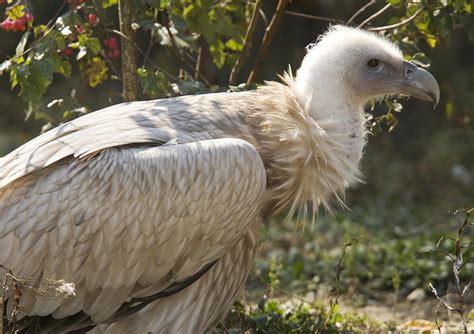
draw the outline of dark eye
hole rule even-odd
[[[375,67],[379,66],[379,61],[376,59],[371,59],[367,62],[367,66],[371,68],[377,68]]]

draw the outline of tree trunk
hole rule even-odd
[[[133,9],[132,0],[120,0],[118,5],[120,24],[120,29],[122,36],[121,40],[122,42],[122,92],[124,100],[128,102],[137,100],[137,78],[136,74],[137,66],[137,57],[135,47],[135,36],[133,28],[132,30],[133,16]]]

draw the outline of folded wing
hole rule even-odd
[[[39,282],[43,279],[63,280],[76,284],[77,295],[66,300],[59,298],[45,298],[32,294],[24,294],[21,302],[29,316],[51,316],[55,318],[65,318],[81,313],[95,322],[107,322],[131,298],[141,298],[169,291],[197,275],[215,262],[243,236],[259,214],[265,189],[265,171],[262,161],[252,145],[240,139],[215,139],[185,144],[148,147],[119,146],[99,151],[82,159],[69,156],[12,181],[0,190],[0,263],[12,270],[15,275]]]

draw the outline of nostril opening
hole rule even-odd
[[[413,72],[413,70],[409,69],[406,70],[406,75],[411,75]]]

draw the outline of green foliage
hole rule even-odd
[[[445,286],[446,282],[454,281],[454,274],[452,270],[452,263],[446,260],[445,254],[453,252],[454,243],[453,239],[445,237],[438,243],[440,238],[445,233],[428,231],[410,236],[396,237],[375,233],[344,217],[337,222],[320,221],[321,230],[305,233],[301,241],[293,237],[294,227],[289,223],[272,225],[264,231],[263,239],[271,239],[273,242],[268,254],[257,261],[257,276],[270,278],[266,282],[272,291],[277,290],[272,282],[276,282],[287,290],[304,295],[308,291],[317,290],[319,285],[324,284],[333,286],[336,281],[336,264],[342,255],[345,241],[356,238],[360,241],[346,249],[342,263],[343,269],[341,276],[340,289],[344,294],[350,289],[352,293],[358,293],[374,299],[374,295],[384,296],[376,291],[406,295],[418,287],[425,289],[428,281]],[[467,282],[474,272],[474,251],[470,249],[464,253],[464,271],[460,273],[460,279]],[[467,233],[462,240],[466,244],[473,237]],[[329,230],[322,230],[324,224],[331,224]],[[456,220],[449,223],[455,230]],[[334,238],[339,235],[339,240]],[[319,236],[316,240],[315,235]]]
[[[221,3],[210,0],[201,0],[190,4],[183,0],[182,5],[173,9],[172,14],[176,16],[181,15],[187,23],[192,31],[198,32],[207,42],[215,64],[220,68],[226,64],[232,65],[236,60],[236,57],[231,57],[233,53],[241,50],[243,45],[243,37],[245,33],[245,19],[246,7],[245,3],[221,2]]]
[[[137,69],[137,74],[144,92],[148,97],[153,98],[159,98],[168,96],[172,92],[172,88],[163,72],[157,71],[153,72],[142,67],[142,68]]]
[[[379,197],[374,200],[377,204],[338,218],[319,222],[316,233],[299,234],[292,225],[277,221],[265,229],[263,240],[273,240],[270,251],[263,246],[262,256],[256,261],[257,274],[251,277],[251,287],[258,289],[256,303],[237,303],[225,323],[228,334],[251,329],[256,333],[289,332],[300,333],[325,332],[370,332],[381,329],[363,317],[342,312],[338,304],[319,305],[293,300],[293,293],[301,295],[330,286],[335,292],[336,264],[343,251],[344,242],[355,236],[362,241],[349,249],[342,262],[343,270],[339,287],[342,293],[361,296],[362,301],[384,298],[385,294],[396,294],[401,299],[416,288],[425,288],[429,280],[443,293],[454,278],[452,264],[442,255],[453,250],[453,240],[446,238],[436,247],[437,242],[443,233],[429,230],[398,235],[378,233],[381,226],[388,231],[390,224],[399,224],[403,217],[400,198],[407,196],[412,203],[416,198],[408,189],[408,183],[414,182],[407,170],[421,169],[423,176],[429,174],[438,182],[443,182],[440,170],[460,161],[471,167],[472,147],[467,140],[462,146],[440,136],[425,140],[435,149],[425,159],[424,164],[402,164],[389,154],[373,158],[373,169],[367,173],[371,179],[368,186],[394,194],[383,202]],[[136,50],[143,60],[136,72],[143,97],[152,98],[230,90],[235,91],[254,89],[255,84],[224,87],[227,83],[216,79],[226,76],[242,50],[244,36],[252,8],[251,2],[238,1],[136,0],[134,28],[140,37]],[[38,116],[51,123],[70,120],[87,112],[76,100],[73,106],[67,104],[67,93],[44,106],[44,97],[53,82],[60,76],[82,78],[84,86],[102,89],[111,85],[102,85],[111,80],[120,80],[120,59],[109,56],[106,40],[121,37],[112,31],[119,29],[116,18],[117,0],[72,0],[57,16],[30,22],[23,34],[18,33],[16,50],[0,66],[0,73],[9,75],[12,86]],[[404,24],[385,30],[385,35],[402,47],[407,59],[422,67],[429,67],[431,50],[446,46],[454,29],[463,30],[474,41],[474,25],[471,0],[422,0],[418,1],[386,0],[393,6],[378,25]],[[399,100],[390,99],[382,102],[386,112],[370,119],[373,134],[394,130],[403,107]],[[442,101],[447,120],[457,120],[461,109],[451,88]],[[1,7],[9,19],[18,19],[30,12],[27,2],[15,5],[9,0],[9,6]],[[460,280],[468,280],[474,271],[472,250],[464,254],[465,265],[460,273]],[[409,212],[408,224],[401,229],[422,224],[415,217],[418,208]],[[204,65],[215,65],[209,76],[196,64],[202,55]],[[426,185],[430,180],[417,180],[416,187],[423,190],[426,201]],[[372,178],[380,169],[385,172],[384,177]],[[472,240],[472,233],[461,239],[465,243]],[[109,97],[115,98],[117,92],[108,90]],[[97,15],[98,21],[88,19],[90,14]],[[417,150],[407,152],[419,158]],[[60,115],[57,120],[50,116],[55,113]],[[467,73],[467,86],[471,82]]]
[[[232,309],[223,326],[221,326],[216,332],[235,333],[242,333],[243,331],[250,330],[255,334],[264,333],[296,333],[300,334],[313,333],[364,333],[370,330],[382,330],[382,326],[370,321],[366,316],[357,314],[347,313],[340,313],[336,304],[331,311],[321,305],[312,305],[298,300],[292,301],[284,301],[276,299],[269,299],[263,298],[259,303],[257,307],[253,307],[237,302]]]
[[[112,29],[118,29],[117,23],[110,19],[111,12],[116,10],[117,0],[69,0],[70,6],[57,17],[53,17],[47,25],[37,25],[29,24],[26,32],[18,43],[16,55],[4,61],[1,67],[1,73],[10,73],[12,88],[19,87],[19,94],[39,116],[44,108],[42,98],[54,79],[53,74],[59,73],[68,77],[71,73],[71,69],[79,69],[84,82],[88,87],[96,87],[110,78],[117,78],[120,74],[114,60],[121,53],[117,50],[112,50],[106,42],[110,40],[113,34]],[[203,84],[186,74],[194,71],[194,65],[190,64],[190,59],[195,59],[202,48],[207,48],[215,65],[219,68],[232,66],[242,48],[247,22],[247,3],[217,2],[209,0],[191,1],[148,0],[135,2],[135,29],[150,32],[149,50],[156,44],[169,49],[179,60],[181,69],[180,74],[176,77],[163,71],[146,57],[142,66],[136,70],[144,96],[155,98],[181,94],[190,94],[218,90],[210,83]],[[5,15],[13,20],[24,17],[30,10],[26,5],[7,6]],[[176,84],[173,89],[170,80]]]
[[[137,72],[144,96],[156,98],[181,94],[200,93],[217,90],[213,83],[208,81],[196,62],[204,55],[211,55],[204,61],[214,63],[218,71],[228,71],[235,63],[243,47],[243,40],[253,7],[253,3],[205,0],[192,1],[147,0],[134,2],[135,16],[134,29],[149,33],[149,45],[142,64]],[[13,87],[19,87],[19,94],[37,112],[43,109],[42,98],[53,81],[53,72],[69,76],[72,69],[79,69],[86,85],[95,88],[109,79],[120,78],[116,59],[120,54],[119,50],[110,50],[104,42],[113,36],[113,29],[118,29],[117,22],[112,19],[118,0],[70,0],[68,8],[62,11],[58,17],[53,17],[47,25],[28,23],[28,29],[18,43],[16,55],[6,60],[1,67],[2,72],[20,71],[10,74]],[[445,44],[450,32],[455,27],[463,27],[472,39],[474,32],[472,7],[469,1],[440,0],[434,1],[410,1],[388,0],[393,8],[389,24],[408,21],[396,28],[387,30],[387,36],[403,47],[408,59],[421,66],[429,66],[430,60],[422,51],[423,45],[434,47]],[[373,134],[385,129],[392,130],[398,123],[395,113],[401,111],[399,102],[387,100],[387,114],[371,119]],[[152,51],[157,44],[176,57],[180,71],[177,75],[167,69],[163,71],[152,59]],[[5,7],[5,15],[12,20],[23,18],[31,9],[23,3]],[[38,86],[26,83],[31,74]],[[34,59],[46,63],[30,65],[32,61],[27,59]],[[447,104],[446,111],[449,116],[453,101]],[[37,77],[39,73],[46,75],[42,80]]]

